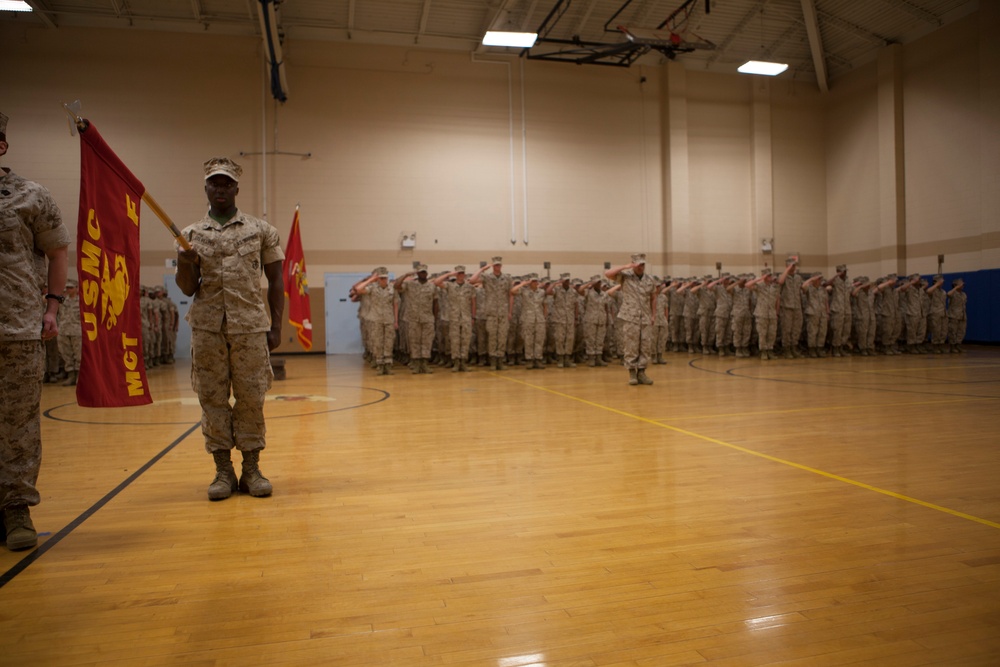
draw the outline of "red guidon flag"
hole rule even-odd
[[[289,310],[289,322],[296,328],[298,340],[306,351],[310,351],[312,347],[312,333],[311,312],[308,291],[308,282],[299,225],[299,209],[297,205],[295,212],[291,230],[285,250],[285,258],[283,266],[285,294],[288,302]]]
[[[76,392],[79,405],[87,407],[120,407],[152,403],[143,359],[142,348],[139,282],[140,251],[139,238],[139,216],[144,187],[106,143],[91,123],[81,134],[81,180],[77,240],[77,260],[80,282],[80,306],[83,329],[81,364]]]

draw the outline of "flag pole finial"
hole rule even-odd
[[[81,117],[80,114],[82,107],[80,100],[75,100],[71,103],[63,103],[62,106],[70,118],[70,132],[71,136],[75,136],[75,129],[83,133],[89,125],[89,121]]]

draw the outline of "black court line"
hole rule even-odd
[[[173,442],[166,447],[117,486],[57,533],[33,550],[7,571],[0,576],[0,589],[4,586],[66,537],[130,485],[199,427],[202,423],[199,421]]]
[[[941,391],[929,391],[911,390],[866,384],[841,384],[770,377],[761,377],[741,374],[736,367],[722,371],[701,367],[695,364],[703,358],[697,357],[688,361],[687,365],[691,368],[698,371],[754,381],[772,382],[849,390],[855,390],[862,389],[881,392],[953,397],[1000,400],[1000,397],[996,396],[956,393]],[[990,384],[1000,382],[999,380],[964,382],[958,382],[953,384]],[[852,370],[845,371],[854,375],[861,375],[860,371]]]
[[[267,417],[267,421],[294,418],[324,414],[361,408],[377,404],[390,398],[391,394],[382,389],[361,386],[341,385],[334,385],[334,387],[344,387],[352,389],[360,389],[380,393],[381,397],[369,401],[331,409]],[[59,417],[52,414],[54,411],[71,406],[76,406],[76,403],[65,403],[50,408],[42,413],[46,418],[65,423],[92,425],[117,426],[125,425],[130,426],[165,426],[180,425],[188,422],[108,422],[88,421]],[[287,394],[276,394],[280,396]]]
[[[50,538],[37,547],[0,576],[0,589],[66,537],[129,486],[198,428],[202,423],[198,421],[180,436],[98,501]],[[364,407],[381,402],[389,398],[391,394],[384,390],[361,387],[382,393],[382,397],[372,402],[309,414],[320,414]],[[54,417],[49,414],[54,407],[44,413],[46,417],[58,421],[87,424],[89,422],[77,422]],[[285,415],[288,417],[297,415]]]

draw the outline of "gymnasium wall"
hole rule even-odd
[[[787,75],[773,80],[684,69],[677,63],[619,69],[473,57],[465,53],[290,40],[284,45],[291,98],[282,106],[265,97],[258,39],[210,33],[186,34],[70,28],[28,29],[15,22],[0,22],[0,37],[5,47],[5,77],[0,106],[10,117],[11,150],[2,163],[49,186],[70,222],[75,220],[78,191],[78,139],[70,137],[60,103],[79,98],[87,115],[180,227],[200,218],[205,209],[201,163],[211,155],[231,155],[244,165],[239,205],[270,220],[286,236],[295,205],[300,203],[306,258],[314,289],[321,289],[323,272],[365,271],[381,263],[400,273],[418,259],[438,270],[503,255],[510,271],[540,270],[542,262],[587,278],[606,262],[625,263],[630,252],[646,250],[654,273],[682,275],[751,270],[782,263],[785,252],[800,252],[805,270],[827,270],[845,261],[853,275],[935,270],[940,253],[947,273],[1000,268],[1000,48],[993,37],[1000,28],[1000,3],[984,3],[980,11],[905,47],[889,47],[874,61],[832,82],[829,93]],[[160,282],[173,242],[144,207],[142,282]],[[416,250],[400,249],[401,234],[417,232]],[[774,254],[760,252],[762,237],[775,238]]]

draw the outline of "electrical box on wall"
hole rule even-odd
[[[765,254],[769,254],[773,252],[773,238],[761,238],[761,252]]]
[[[402,232],[401,237],[400,244],[402,249],[414,249],[416,246],[416,236],[415,232]]]

